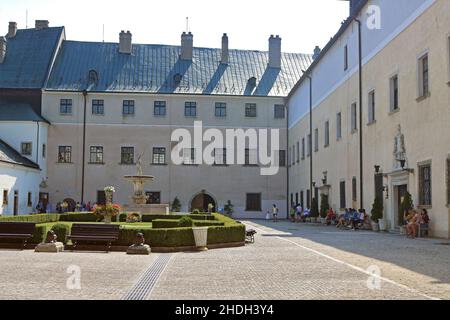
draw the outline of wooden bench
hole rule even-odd
[[[79,242],[85,242],[89,241],[96,242],[102,242],[106,243],[107,248],[106,250],[108,253],[112,243],[118,240],[119,236],[119,225],[99,224],[72,224],[71,234],[67,237],[73,242],[72,252],[75,250]]]
[[[251,242],[249,243],[254,243],[255,241],[254,237],[257,232],[255,230],[251,229],[247,230],[246,231],[246,241]]]
[[[0,239],[7,239],[20,240],[22,241],[22,245],[21,249],[24,249],[28,240],[32,238],[35,231],[35,223],[21,222],[0,222]]]

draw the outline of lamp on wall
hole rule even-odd
[[[380,165],[376,165],[374,166],[375,170],[376,171],[374,172],[378,174],[380,171],[381,166]]]
[[[324,173],[323,171],[323,176],[322,181],[324,186],[327,185],[327,171],[325,171]]]

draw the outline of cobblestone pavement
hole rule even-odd
[[[147,298],[151,300],[168,299],[244,299],[430,299],[435,298],[450,299],[450,250],[449,241],[432,239],[411,240],[399,235],[358,231],[341,231],[333,227],[297,224],[287,222],[247,221],[246,225],[257,230],[256,243],[238,248],[211,250],[207,252],[173,254]],[[147,256],[128,256],[124,253],[65,252],[58,254],[35,253],[31,251],[17,251],[0,249],[0,299],[122,299],[146,273],[150,273],[159,254]],[[66,272],[72,266],[78,266],[81,271],[81,290],[69,290],[66,282],[72,275]],[[380,270],[380,277],[372,274]]]
[[[148,299],[325,299],[415,299],[450,298],[450,246],[440,245],[449,241],[431,240],[411,240],[399,235],[386,234],[361,231],[341,231],[333,227],[293,224],[289,222],[258,222],[244,222],[258,231],[255,244],[240,248],[221,250],[213,250],[205,253],[179,254],[167,268]],[[381,273],[379,277],[371,277],[378,269]]]

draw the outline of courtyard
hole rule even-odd
[[[422,239],[410,240],[401,235],[363,231],[340,231],[333,227],[311,224],[295,224],[284,221],[276,223],[269,221],[241,221],[258,232],[254,243],[244,247],[210,250],[206,252],[153,253],[148,256],[129,256],[121,252],[66,252],[57,254],[35,253],[31,250],[23,251],[0,249],[0,299],[95,299],[118,300],[180,300],[185,299],[256,300],[369,299],[450,299],[450,275],[447,268],[450,263],[450,241],[437,239]]]

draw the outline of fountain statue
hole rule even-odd
[[[128,205],[124,205],[124,209],[128,212],[144,213],[149,214],[169,214],[169,205],[153,204],[147,204],[148,198],[144,191],[144,186],[149,182],[153,181],[154,177],[150,175],[144,175],[142,167],[142,159],[145,153],[139,155],[136,164],[136,175],[128,175],[124,177],[125,179],[133,184],[132,204]]]

